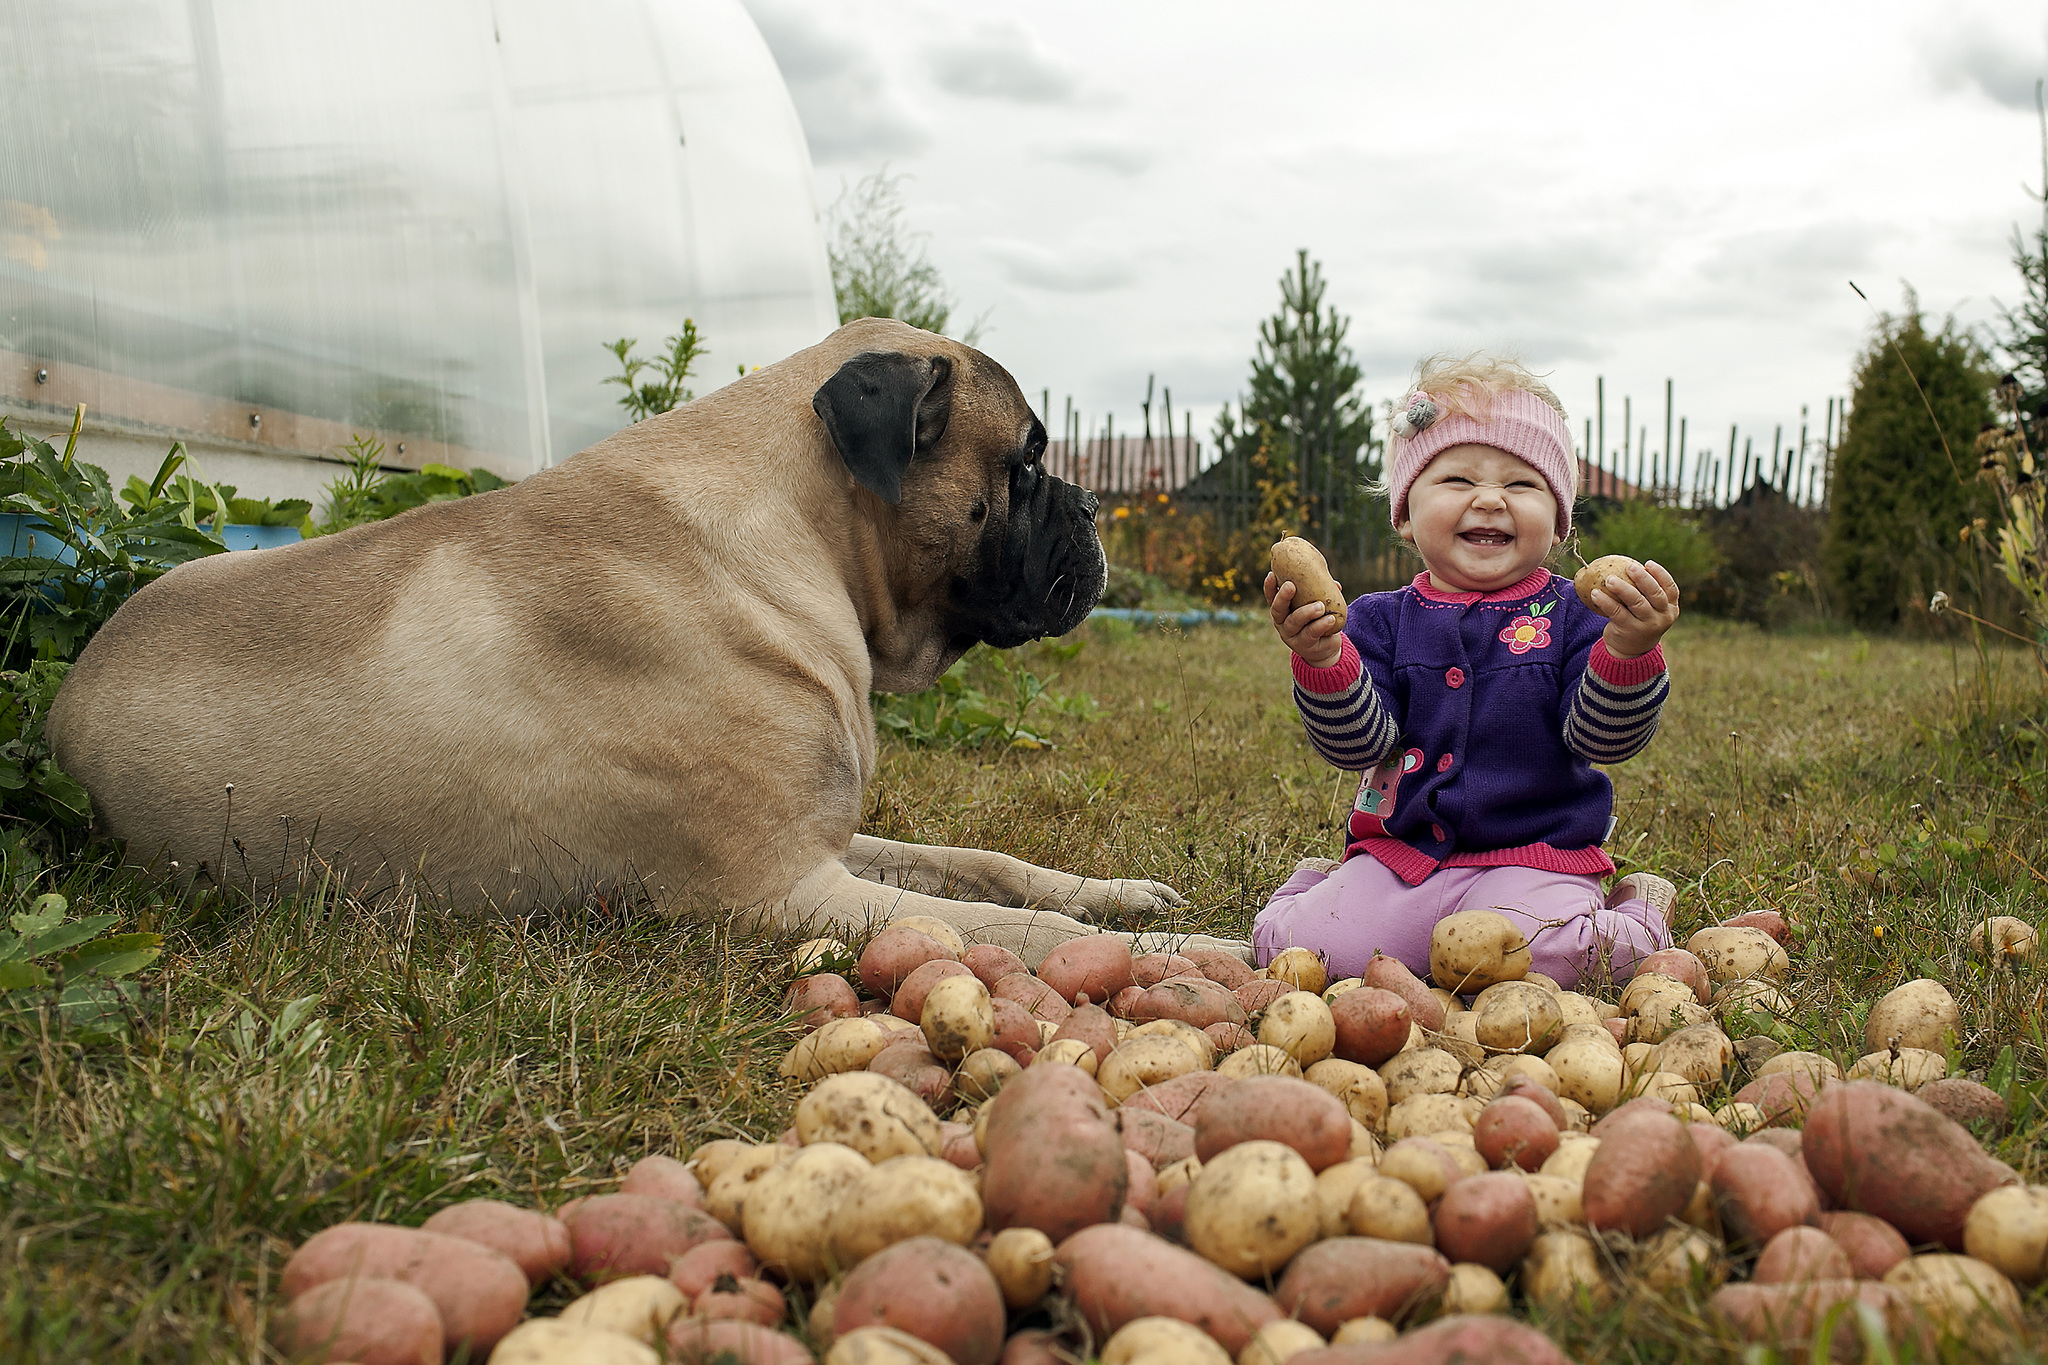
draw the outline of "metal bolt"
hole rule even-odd
[[[406,446],[402,441],[396,444],[396,454],[403,456],[406,450]]]
[[[35,381],[38,385],[47,384],[49,376],[46,368],[39,368],[35,376]]]
[[[261,417],[259,413],[251,413],[249,417],[249,424],[252,430],[259,429],[261,424]]]

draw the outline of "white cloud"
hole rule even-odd
[[[1155,158],[1151,151],[1137,146],[1097,141],[1083,141],[1045,150],[1039,154],[1042,159],[1080,168],[1104,171],[1125,178],[1134,177],[1149,169]]]
[[[984,252],[999,264],[1008,281],[1023,287],[1068,294],[1095,293],[1126,287],[1139,277],[1135,265],[1120,252],[1083,249],[1058,250],[1033,241],[998,238],[983,241]]]
[[[971,98],[1006,101],[1028,105],[1066,104],[1076,100],[1082,91],[1079,80],[1067,67],[1053,59],[1027,31],[1015,23],[985,25],[968,34],[931,44],[926,53],[926,69],[937,86],[948,93]]]
[[[1950,31],[1928,49],[1929,67],[1944,88],[1970,87],[2004,107],[2030,111],[2035,107],[2036,83],[2048,75],[2048,59],[2039,43],[2021,40],[1974,26]]]
[[[870,166],[887,159],[916,153],[930,144],[932,134],[876,51],[865,43],[820,18],[818,11],[784,0],[744,0],[783,74],[802,122],[814,162]]]

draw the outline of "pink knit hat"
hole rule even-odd
[[[1576,483],[1571,435],[1563,417],[1540,397],[1523,389],[1493,390],[1488,415],[1484,420],[1448,412],[1441,402],[1420,391],[1409,394],[1393,421],[1394,445],[1389,486],[1392,519],[1397,525],[1406,518],[1408,491],[1430,461],[1445,448],[1467,443],[1487,444],[1524,460],[1545,479],[1557,503],[1556,533],[1561,539],[1569,533]]]

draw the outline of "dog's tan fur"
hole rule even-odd
[[[1117,906],[1149,912],[1179,901],[1157,883],[1089,881],[986,852],[915,847],[855,836],[877,753],[868,690],[925,687],[957,654],[943,623],[947,593],[980,531],[968,511],[979,501],[1004,514],[1005,461],[1032,418],[1012,378],[976,350],[902,324],[869,319],[683,408],[638,424],[508,490],[420,508],[392,520],[268,553],[219,555],[185,565],[135,596],[101,631],[74,667],[49,717],[58,762],[91,792],[102,828],[126,840],[130,858],[197,879],[264,884],[295,872],[311,853],[364,885],[410,882],[461,905],[519,908],[625,883],[670,906],[754,910],[772,927],[856,929],[898,913],[931,913],[1033,960],[1087,926],[1051,906],[1092,917]],[[952,360],[952,413],[943,438],[894,506],[856,484],[812,408],[813,393],[851,356],[883,349]]]

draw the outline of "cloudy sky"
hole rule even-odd
[[[1618,443],[1622,394],[1661,429],[1664,379],[1671,378],[1697,444],[1799,418],[1842,393],[1872,317],[1844,282],[1854,278],[1880,307],[1896,308],[1907,280],[1928,310],[1982,326],[2017,292],[2008,241],[2015,223],[2038,221],[2041,159],[2033,83],[2048,71],[2048,4],[1582,4],[1536,7],[1472,0],[1454,7],[1278,0],[1256,6],[1212,0],[986,0],[966,5],[910,0],[746,0],[782,67],[811,142],[821,204],[883,164],[904,173],[911,214],[967,317],[992,308],[984,344],[1031,391],[1134,425],[1148,372],[1196,412],[1198,433],[1243,383],[1256,333],[1299,246],[1321,260],[1375,400],[1394,394],[1421,353],[1506,348],[1546,372],[1578,423],[1606,376],[1610,445]]]

